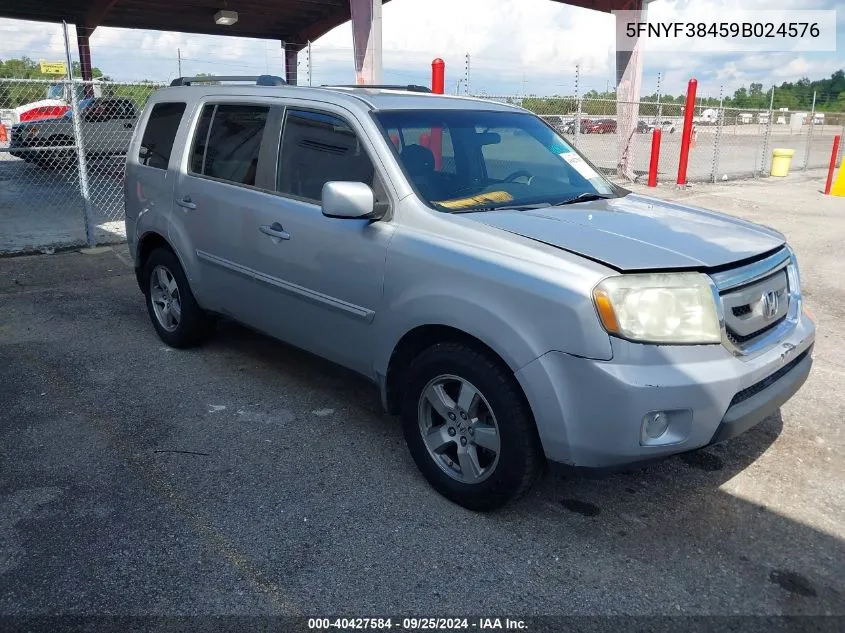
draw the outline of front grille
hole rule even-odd
[[[778,380],[788,373],[810,354],[812,350],[811,346],[791,361],[767,377],[751,386],[740,391],[735,395],[730,403],[729,408],[750,398],[772,385]]]
[[[750,341],[762,335],[778,326],[786,317],[784,314],[781,318],[765,327],[750,334],[745,336],[740,335],[734,332],[730,328],[726,328],[727,338],[736,345],[741,345]]]
[[[789,284],[786,270],[781,266],[763,278],[759,278],[721,292],[721,296],[725,309],[725,327],[728,340],[739,348],[753,341],[776,327],[786,318],[789,311]]]

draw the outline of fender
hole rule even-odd
[[[576,339],[570,345],[556,344],[565,341],[566,324],[578,324],[578,315],[563,302],[554,304],[554,312],[545,297],[525,295],[516,300],[507,293],[483,293],[478,285],[459,284],[446,286],[441,282],[424,282],[411,284],[376,316],[375,326],[377,330],[374,358],[374,372],[377,377],[386,375],[392,353],[403,336],[419,326],[438,325],[452,327],[478,339],[499,355],[514,373],[551,349],[563,347],[562,351],[581,351],[585,341]],[[603,346],[592,349],[596,356],[610,358],[612,353],[605,334]],[[560,331],[559,336],[549,336],[550,329]],[[569,334],[578,337],[577,330],[569,329]]]

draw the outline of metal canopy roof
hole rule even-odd
[[[282,40],[296,46],[316,38],[350,19],[349,0],[25,0],[18,2],[3,2],[0,8],[0,17],[50,22],[66,22],[91,29],[98,26],[117,27],[218,35],[225,35]],[[213,14],[222,9],[238,12],[238,21],[232,26],[216,25]]]
[[[315,39],[350,19],[349,0],[23,0],[15,2],[3,2],[0,8],[0,17],[49,22],[64,22],[91,29],[101,26],[275,39],[285,41],[293,48]],[[558,2],[606,12],[616,9],[636,8],[640,0],[551,0]],[[213,16],[220,9],[238,11],[238,22],[230,26],[215,25]]]

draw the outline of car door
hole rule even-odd
[[[263,220],[264,207],[278,204],[278,199],[273,193],[273,173],[281,113],[265,101],[237,101],[222,99],[200,102],[192,132],[188,139],[188,147],[179,170],[174,190],[171,238],[189,262],[192,289],[203,307],[229,316],[261,330],[269,331],[272,318],[265,309],[261,286],[255,280],[255,272],[249,265],[252,257],[250,253]],[[269,169],[260,169],[261,162],[269,164]]]
[[[323,215],[320,204],[323,184],[329,181],[363,182],[373,187],[378,202],[389,204],[387,181],[371,158],[375,153],[369,140],[353,117],[341,109],[324,106],[318,108],[286,108],[280,144],[275,200],[257,210],[259,225],[249,235],[249,266],[258,272],[266,306],[273,316],[273,334],[309,351],[368,375],[372,373],[372,329],[382,295],[386,251],[393,229],[388,217],[381,220],[327,218]]]
[[[126,99],[117,100],[114,110],[113,120],[114,124],[114,134],[112,138],[112,145],[109,149],[110,153],[119,154],[125,154],[131,141],[139,112],[138,108],[133,101]]]
[[[112,107],[107,100],[95,99],[83,109],[80,124],[84,149],[87,154],[99,154],[105,151],[111,145],[110,136],[114,133],[109,124],[109,111]]]

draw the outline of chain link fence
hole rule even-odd
[[[126,83],[95,81],[0,79],[0,253],[48,252],[56,248],[122,241],[124,237],[123,179],[125,155],[139,115],[149,96],[164,84],[150,82]],[[704,182],[747,177],[766,177],[770,172],[774,149],[793,150],[792,171],[828,166],[834,135],[845,133],[845,114],[770,110],[713,107],[695,106],[693,139],[689,155],[687,181]],[[611,98],[577,97],[490,96],[481,94],[481,98],[514,104],[535,112],[552,125],[608,175],[645,180],[649,168],[653,130],[661,129],[659,180],[673,183],[677,176],[683,126],[684,106],[676,102],[642,101],[638,103],[620,103]],[[621,123],[634,122],[623,132]]]
[[[694,130],[688,158],[687,182],[712,182],[731,179],[769,176],[773,151],[781,149],[793,150],[791,170],[827,168],[835,135],[845,133],[845,114],[725,108],[697,105],[693,112]],[[661,128],[658,176],[662,182],[674,182],[678,173],[684,117],[684,105],[672,102],[645,101],[636,103],[620,103],[613,99],[551,97],[497,96],[482,95],[478,98],[521,106],[537,114],[560,132],[606,174],[614,176],[620,173],[620,157],[625,156],[633,178],[645,180],[650,163],[653,129]],[[620,135],[620,112],[633,112],[635,126],[626,136]]]
[[[123,189],[125,155],[141,110],[149,97],[161,84],[146,83],[138,84],[93,81],[0,79],[0,231],[0,253],[47,252],[60,248],[118,242],[125,239]]]

